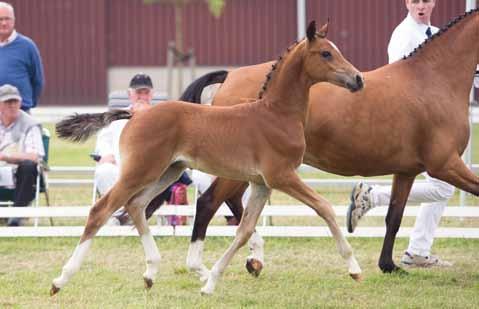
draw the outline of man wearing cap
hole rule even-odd
[[[20,92],[22,97],[22,110],[26,111],[36,106],[44,85],[43,67],[39,51],[32,39],[19,33],[15,29],[15,18],[13,6],[8,3],[0,1],[0,85],[5,84],[15,85]]]
[[[14,207],[28,206],[33,199],[35,191],[34,184],[36,183],[37,171],[37,164],[45,154],[41,134],[41,125],[29,115],[20,109],[22,99],[17,88],[7,84],[0,87],[0,159],[3,181],[10,172],[14,177],[16,183],[4,183],[1,185],[14,186]],[[18,226],[22,221],[18,218],[10,218],[8,222],[8,226]]]
[[[96,151],[100,158],[96,167],[94,179],[99,193],[103,195],[113,186],[119,177],[120,156],[119,147],[120,136],[122,131],[128,120],[122,119],[113,122],[107,127],[100,131],[97,138]],[[131,103],[129,107],[130,111],[134,114],[140,111],[148,109],[152,107],[151,103],[153,96],[153,85],[150,77],[142,72],[134,76],[130,82],[128,92],[129,99]],[[147,217],[148,219],[159,206],[169,199],[169,189],[168,189],[152,201],[148,206],[146,210]],[[109,224],[125,224],[128,220],[128,216],[122,207],[112,217],[109,221]],[[180,182],[189,185],[191,181],[185,172],[180,178]]]

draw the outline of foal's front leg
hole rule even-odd
[[[304,203],[314,209],[320,217],[321,217],[326,221],[334,239],[335,239],[338,250],[341,256],[347,261],[349,274],[353,279],[358,281],[361,280],[361,269],[353,253],[351,246],[344,236],[335,219],[336,216],[331,204],[303,182],[293,170],[290,174],[283,173],[280,177],[274,177],[271,182],[273,188],[281,191]]]
[[[241,248],[247,241],[253,233],[258,218],[271,192],[271,189],[262,184],[257,184],[251,183],[252,189],[251,195],[248,201],[248,205],[243,214],[243,217],[237,230],[235,238],[230,246],[220,259],[215,264],[211,270],[206,285],[201,290],[201,294],[212,294],[219,279],[230,262],[232,258],[239,248]]]

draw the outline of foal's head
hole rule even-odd
[[[328,30],[328,24],[323,25],[317,33],[316,28],[315,21],[312,21],[307,28],[307,38],[304,63],[304,69],[314,83],[326,81],[348,89],[352,92],[362,89],[364,85],[362,74],[350,63],[344,58],[338,48],[330,41],[326,37]]]

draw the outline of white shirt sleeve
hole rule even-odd
[[[112,131],[111,126],[109,126],[104,128],[98,132],[95,150],[96,153],[101,156],[110,155],[114,154],[113,136],[113,132]]]
[[[45,155],[41,132],[40,128],[37,126],[33,126],[27,133],[25,137],[24,144],[24,150],[22,151],[29,153],[34,153],[41,157],[44,157]]]

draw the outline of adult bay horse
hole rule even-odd
[[[353,94],[332,85],[323,83],[311,87],[309,112],[305,132],[307,146],[304,158],[305,163],[326,171],[345,176],[359,175],[370,176],[394,174],[391,200],[386,218],[386,233],[379,261],[379,267],[384,273],[398,270],[392,259],[393,246],[410,189],[417,174],[426,171],[431,175],[475,195],[479,195],[479,179],[465,165],[460,157],[466,147],[469,135],[468,106],[470,90],[474,73],[479,56],[479,14],[477,9],[456,18],[438,33],[402,60],[363,74],[368,86],[361,92]],[[248,184],[239,181],[217,178],[210,187],[198,200],[194,228],[187,260],[188,267],[203,277],[209,272],[202,262],[202,249],[208,223],[222,202],[227,200],[230,207],[236,207],[233,213],[239,220],[242,211],[241,196]],[[248,98],[256,97],[260,91],[264,75],[269,69],[271,62],[232,70],[227,76],[222,72],[210,74],[226,78],[214,97],[213,105],[228,105],[242,103]],[[263,264],[262,240],[258,239],[250,247],[254,252],[247,260],[247,270],[258,276]]]
[[[91,245],[92,238],[115,210],[124,205],[139,232],[146,256],[146,271],[143,275],[147,289],[151,287],[160,264],[160,254],[146,222],[144,208],[154,197],[177,179],[186,168],[193,168],[224,177],[250,182],[252,192],[234,241],[210,272],[206,285],[201,289],[202,293],[211,294],[218,280],[235,253],[250,237],[262,209],[272,189],[278,189],[298,199],[311,207],[326,221],[336,242],[339,253],[347,261],[349,274],[355,279],[359,280],[361,270],[348,243],[336,222],[334,211],[329,203],[301,181],[295,170],[301,163],[306,146],[304,132],[308,104],[309,88],[314,84],[326,80],[356,92],[363,87],[362,75],[349,63],[345,60],[337,48],[326,38],[327,24],[317,32],[314,21],[307,28],[307,38],[292,47],[276,65],[265,86],[265,98],[248,104],[226,107],[212,107],[176,102],[162,103],[144,112],[136,113],[127,124],[120,137],[121,169],[120,178],[110,191],[97,201],[90,211],[82,237],[72,256],[63,268],[61,276],[53,280],[51,295],[57,293],[79,269]],[[60,137],[78,140],[86,139],[93,133],[116,118],[129,118],[124,111],[96,114],[75,115],[57,124],[57,132]]]

